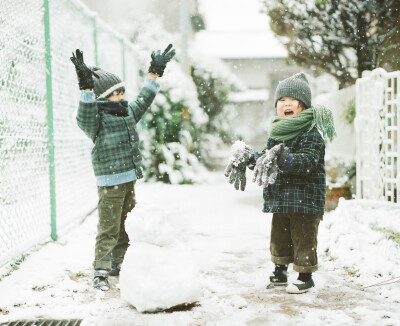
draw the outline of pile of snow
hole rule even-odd
[[[193,303],[199,301],[201,292],[200,276],[199,271],[190,251],[178,240],[176,231],[160,216],[140,218],[129,215],[125,224],[126,231],[130,239],[130,244],[121,267],[120,282],[121,297],[132,305],[140,312],[150,312],[164,310],[178,305]]]
[[[345,200],[341,198],[335,211],[325,215],[319,233],[319,253],[326,252],[332,259],[328,262],[324,262],[323,269],[332,270],[339,265],[347,269],[364,287],[373,284],[396,277],[400,277],[400,254],[398,241],[400,232],[400,212],[399,205],[383,201],[361,200]]]

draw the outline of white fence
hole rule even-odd
[[[357,191],[357,198],[384,200],[395,203],[399,203],[400,181],[400,162],[399,158],[400,150],[400,71],[387,73],[383,68],[378,68],[357,80],[356,87],[356,116],[355,120],[356,142]]]

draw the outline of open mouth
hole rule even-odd
[[[284,113],[285,117],[290,117],[294,115],[294,114],[293,110],[286,110]]]

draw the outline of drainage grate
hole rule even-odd
[[[5,323],[1,323],[0,326],[78,326],[81,324],[82,320],[21,320],[17,321],[13,321]]]

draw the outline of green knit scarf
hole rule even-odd
[[[317,105],[303,111],[297,115],[291,118],[287,118],[277,117],[273,118],[271,125],[271,138],[278,141],[284,141],[289,140],[295,137],[305,130],[310,130],[316,126],[320,131],[332,141],[333,137],[336,136],[332,112],[328,109],[321,105]]]

